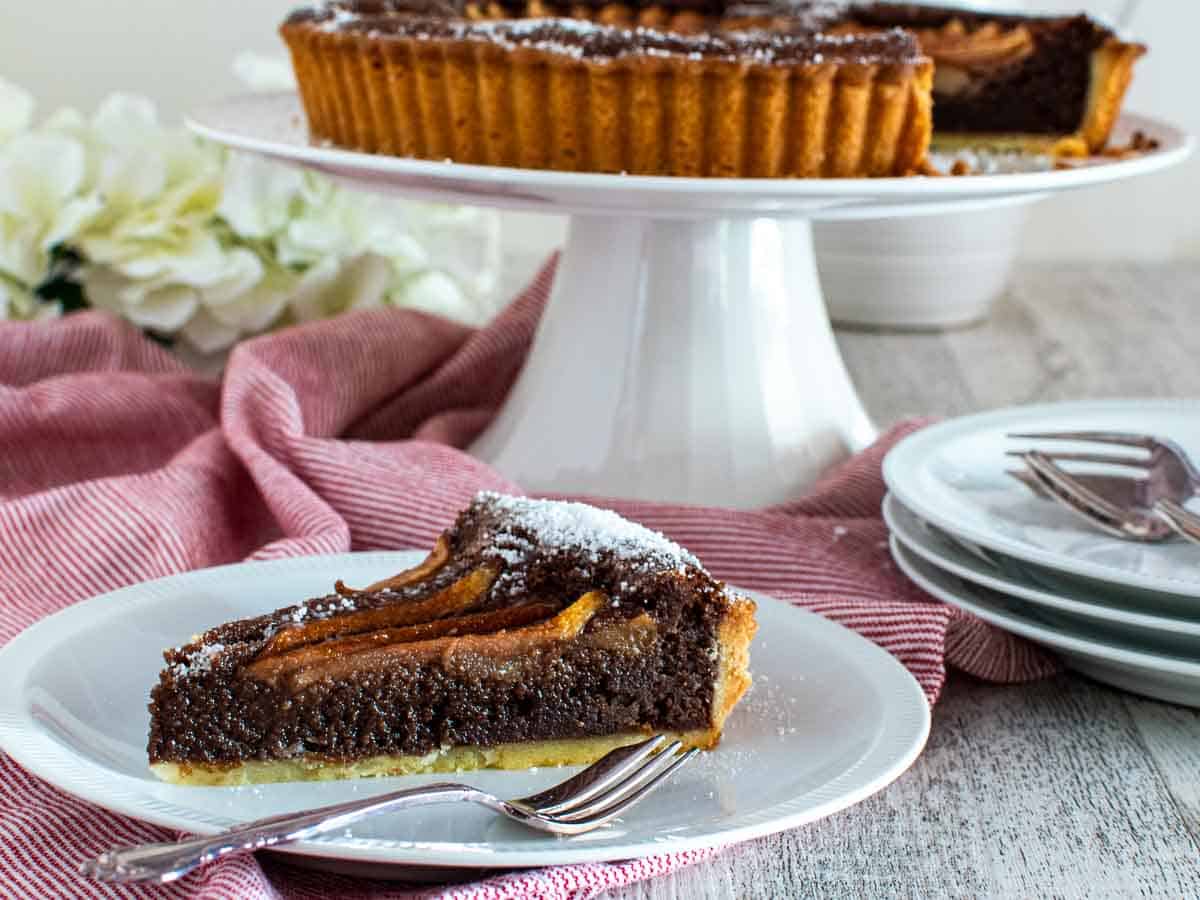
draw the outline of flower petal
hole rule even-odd
[[[14,83],[0,77],[0,141],[27,130],[32,122],[35,105],[32,95]]]
[[[238,329],[221,323],[206,310],[200,309],[182,329],[181,336],[199,352],[206,355],[216,353],[233,345],[242,336]]]
[[[236,153],[231,155],[225,167],[223,191],[218,213],[240,237],[265,238],[285,229],[303,187],[304,175],[301,171],[246,154]]]
[[[198,292],[185,284],[153,288],[147,283],[129,279],[117,272],[102,266],[88,266],[81,272],[85,293],[90,304],[109,310],[126,318],[137,326],[168,334],[176,333],[195,313],[199,305]]]
[[[419,310],[443,316],[453,320],[469,324],[477,323],[479,318],[478,311],[456,282],[443,272],[430,270],[404,282],[401,287],[389,296],[389,302],[400,307]]]
[[[44,223],[50,221],[58,212],[60,205],[78,191],[84,178],[85,162],[83,147],[76,141],[63,135],[30,133],[18,136],[0,148],[0,212],[7,212],[19,217]]]
[[[103,100],[92,119],[92,131],[97,139],[111,145],[137,144],[153,138],[158,130],[157,114],[153,102],[145,97],[122,93],[113,93]]]

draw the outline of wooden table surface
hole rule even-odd
[[[934,713],[930,743],[911,770],[874,798],[816,824],[734,847],[712,861],[608,895],[653,900],[681,898],[935,897],[1200,898],[1200,712],[1126,695],[1070,674],[1028,686],[993,686],[954,672]],[[1200,265],[1027,267],[985,326],[947,334],[838,334],[846,360],[869,411],[881,426],[914,414],[954,415],[1014,404],[1107,397],[1200,396]]]

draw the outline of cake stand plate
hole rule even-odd
[[[423,199],[571,215],[570,226],[552,294],[525,367],[499,415],[470,451],[529,490],[748,507],[795,498],[831,465],[876,437],[843,363],[825,309],[812,246],[811,220],[901,217],[1024,203],[1049,194],[1144,175],[1179,163],[1192,151],[1193,139],[1165,123],[1133,115],[1122,120],[1118,144],[1137,129],[1160,142],[1157,150],[1122,159],[1098,159],[1067,169],[948,178],[808,179],[713,179],[569,173],[411,160],[312,146],[296,94],[260,94],[229,99],[198,111],[188,122],[197,133],[222,144],[319,171],[362,189]]]

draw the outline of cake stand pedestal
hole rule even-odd
[[[875,435],[842,362],[821,297],[808,220],[765,218],[672,219],[579,215],[572,218],[552,294],[527,363],[499,416],[471,450],[522,484],[542,490],[744,506],[760,505],[798,494],[830,465],[871,441]]]
[[[1179,162],[1192,150],[1190,138],[1162,123],[1131,116],[1125,129],[1140,129],[1161,141],[1157,152],[1068,170],[951,178],[844,180],[705,179],[562,173],[379,157],[309,145],[295,95],[235,97],[197,113],[189,122],[198,133],[228,145],[319,170],[360,188],[417,198],[572,215],[551,298],[527,361],[501,413],[470,450],[530,491],[753,507],[798,497],[826,469],[875,437],[834,341],[817,275],[810,222],[815,219],[864,219],[935,214],[1003,203],[1027,203],[1053,192],[1144,174]]]

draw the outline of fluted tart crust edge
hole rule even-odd
[[[293,58],[312,137],[360,151],[462,163],[571,171],[709,177],[853,177],[902,175],[920,169],[932,134],[932,63],[923,57],[911,62],[721,59],[669,53],[590,59],[532,45],[508,45],[478,40],[389,35],[323,29],[308,22],[288,22],[281,30]]]

